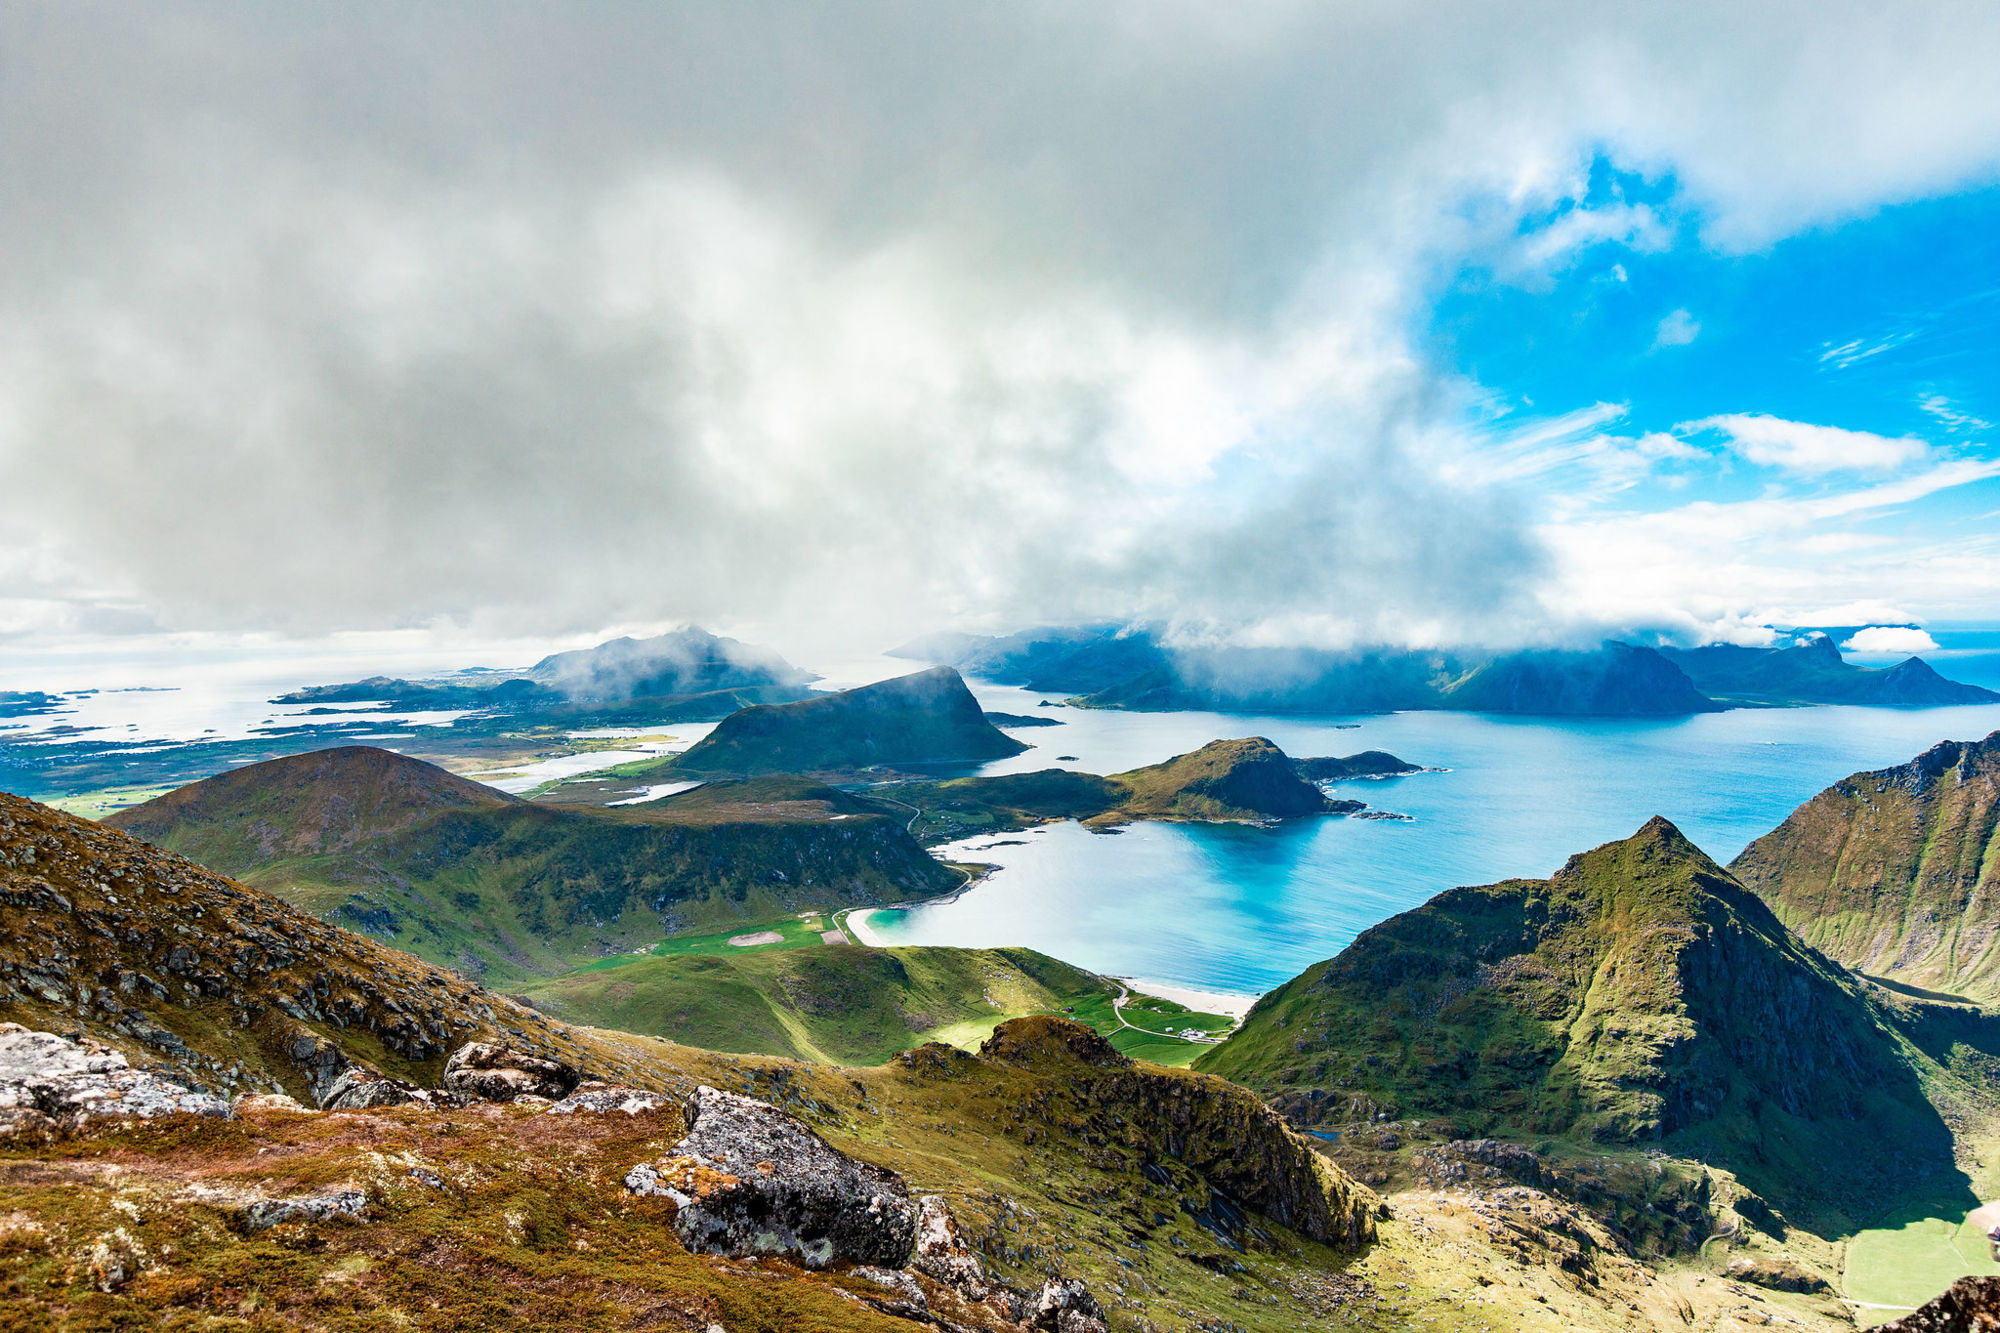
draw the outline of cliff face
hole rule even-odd
[[[1952,1170],[1952,1138],[1925,1094],[1908,1048],[1858,986],[1785,929],[1760,900],[1658,818],[1633,837],[1575,857],[1552,879],[1452,890],[1363,934],[1350,948],[1265,997],[1239,1031],[1197,1065],[1261,1089],[1305,1120],[1339,1123],[1377,1111],[1447,1116],[1480,1134],[1658,1145],[1732,1168],[1758,1191],[1808,1211],[1849,1207],[1867,1192]]]
[[[429,765],[376,750],[344,750],[277,760],[210,779],[112,817],[109,822],[428,959],[497,980],[560,973],[586,961],[654,942],[670,930],[770,917],[791,911],[932,896],[954,887],[960,878],[925,853],[895,817],[828,788],[800,781],[723,784],[643,806],[620,808],[551,807],[520,802]]]
[[[2000,999],[2000,731],[1979,742],[1943,742],[1904,766],[1850,776],[1812,798],[1771,833],[1755,841],[1732,864],[1731,870],[1811,945],[1860,972],[1990,1003]]]
[[[661,763],[661,771],[687,775],[797,773],[855,770],[883,764],[971,763],[1009,756],[1028,748],[991,725],[956,671],[943,667],[797,703],[747,708],[730,716],[687,752]]]

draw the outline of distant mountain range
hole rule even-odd
[[[1946,680],[1917,658],[1873,670],[1845,662],[1825,634],[1770,648],[1655,649],[1611,640],[1593,650],[1530,650],[1500,653],[1361,648],[1346,651],[1172,644],[1156,628],[1100,625],[1033,630],[999,638],[948,633],[917,640],[893,650],[893,655],[948,663],[971,675],[1059,695],[1080,706],[1162,711],[1196,709],[1238,712],[1349,714],[1410,710],[1453,710],[1535,715],[1680,716],[1737,706],[1839,703],[1910,707],[2000,702],[2000,693]]]
[[[436,680],[412,680],[377,676],[347,683],[309,687],[280,696],[272,702],[313,705],[381,701],[405,708],[562,709],[593,711],[645,702],[652,720],[706,720],[754,703],[780,702],[800,697],[814,677],[770,650],[689,628],[645,639],[619,638],[588,649],[553,654],[520,673],[474,671]]]

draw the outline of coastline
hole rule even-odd
[[[1170,1000],[1194,1012],[1225,1015],[1240,1023],[1261,997],[1255,994],[1219,991],[1136,977],[1117,977],[1135,992]]]

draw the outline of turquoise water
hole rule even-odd
[[[1263,735],[1299,757],[1387,749],[1406,760],[1450,770],[1341,786],[1338,793],[1414,818],[1404,821],[1321,818],[1265,827],[1136,824],[1115,835],[1095,834],[1070,823],[958,844],[954,854],[1001,867],[955,902],[870,916],[870,931],[891,943],[1032,947],[1096,971],[1229,991],[1262,992],[1344,947],[1360,931],[1451,886],[1552,873],[1569,854],[1630,834],[1654,814],[1664,815],[1724,863],[1813,794],[1850,772],[1902,763],[1943,738],[1976,739],[2000,728],[2000,706],[1904,711],[1854,708],[1743,710],[1673,720],[1535,720],[1439,713],[1317,720],[1194,713],[1144,714],[1037,708],[1040,696],[1005,687],[974,686],[987,708],[1060,717],[1066,725],[1015,732],[1037,748],[982,770],[1000,773],[1055,766],[1105,773],[1160,761],[1218,737]],[[1959,679],[2000,686],[2000,657],[1969,654],[1945,668]]]

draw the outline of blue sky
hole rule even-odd
[[[1676,179],[1622,171],[1598,154],[1569,195],[1440,267],[1435,291],[1420,309],[1416,346],[1464,380],[1468,423],[1512,478],[1537,490],[1560,527],[1575,519],[1605,537],[1608,516],[1656,515],[1656,528],[1697,509],[1701,537],[1713,542],[1718,515],[1741,514],[1751,562],[1785,564],[1787,539],[1829,576],[1820,598],[1762,607],[1773,620],[1993,614],[2000,606],[1983,566],[1926,583],[1923,556],[1955,543],[1967,557],[1993,552],[2000,504],[2000,189],[1985,187],[1875,209],[1743,251],[1720,246]],[[1872,585],[1857,598],[1841,592],[1843,567],[1871,567],[1909,556],[1907,579],[1857,579]],[[1818,505],[1808,522],[1792,522],[1804,505]]]

